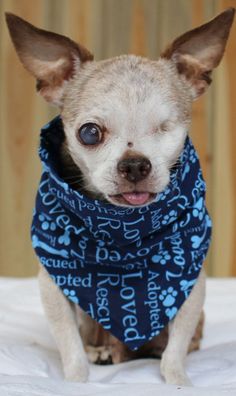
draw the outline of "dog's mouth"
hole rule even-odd
[[[109,200],[113,203],[121,205],[138,206],[140,206],[148,204],[152,201],[153,201],[156,195],[155,193],[147,192],[139,192],[133,191],[135,192],[124,193],[113,195],[109,195]]]

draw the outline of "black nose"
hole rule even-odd
[[[151,163],[147,158],[143,157],[139,156],[141,157],[132,157],[125,159],[122,160],[118,162],[117,167],[118,171],[122,177],[128,180],[128,181],[136,183],[146,178],[149,174],[151,170]]]

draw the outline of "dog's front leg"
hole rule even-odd
[[[191,383],[185,372],[184,364],[190,342],[195,331],[203,306],[205,295],[205,272],[202,270],[197,281],[188,298],[180,309],[174,320],[169,324],[169,340],[166,348],[162,356],[160,370],[161,368],[161,373],[165,379],[166,383],[181,385],[191,385]]]
[[[50,327],[58,347],[61,356],[65,377],[68,380],[81,382],[85,382],[88,378],[89,370],[88,362],[87,358],[80,335],[73,308],[69,301],[52,280],[46,270],[41,266],[39,274],[39,284],[42,301],[46,315],[48,319]]]

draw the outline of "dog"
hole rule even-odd
[[[161,356],[160,372],[168,384],[188,385],[192,384],[185,372],[184,361],[188,351],[198,348],[202,330],[203,316],[202,311],[205,293],[205,275],[202,263],[209,245],[211,223],[204,204],[205,189],[196,154],[187,137],[190,126],[192,102],[206,91],[211,82],[211,74],[221,61],[234,17],[234,8],[229,8],[209,22],[178,37],[161,55],[157,62],[132,55],[125,55],[102,61],[95,62],[91,53],[84,47],[61,35],[39,29],[15,15],[6,13],[6,21],[17,53],[24,66],[37,79],[37,91],[48,102],[60,108],[60,116],[42,130],[42,142],[40,154],[43,165],[43,175],[39,189],[32,231],[33,245],[40,259],[39,283],[43,305],[60,353],[66,380],[86,382],[89,374],[88,360],[99,363],[115,363],[143,356]],[[131,238],[132,258],[136,253],[141,255],[153,248],[142,245],[141,233],[145,227],[145,241],[157,236],[162,222],[163,230],[177,231],[183,226],[185,239],[174,238],[172,234],[162,237],[173,250],[160,250],[163,242],[159,239],[159,249],[151,258],[154,272],[149,270],[145,260],[130,259],[129,264],[121,256],[121,250],[112,250],[104,247],[105,242],[114,249],[113,239],[118,238],[121,245]],[[59,263],[61,267],[79,266],[79,277],[70,279],[79,290],[87,293],[93,277],[101,275],[98,271],[113,271],[106,283],[111,289],[98,288],[99,283],[90,292],[98,293],[96,304],[102,318],[86,311],[84,302],[87,297],[86,307],[92,306],[88,294],[76,295],[74,290],[60,285],[63,278],[62,272],[51,272]],[[181,281],[177,292],[172,286],[180,274],[164,271],[169,284],[161,291],[156,280],[167,263],[171,266],[171,254],[175,251],[174,262],[183,271],[181,260],[185,262],[184,256],[189,254],[188,249],[182,250],[180,243],[185,243],[188,239],[195,247],[195,254],[188,268],[188,275],[196,272],[196,278]],[[73,229],[75,235],[85,235],[79,239],[82,251],[93,240],[99,239],[100,246],[96,245],[97,260],[102,265],[88,272],[82,254],[70,246],[74,255],[69,258],[66,246],[70,244],[70,233]],[[150,294],[150,300],[145,301],[146,312],[139,314],[133,298],[146,288]],[[76,215],[74,199],[84,217],[79,230],[76,221],[70,224],[66,221]],[[137,288],[130,280],[136,274],[141,279],[146,270],[153,278],[146,278],[144,287],[139,279]],[[165,321],[157,327],[158,317],[157,301],[164,306]],[[127,312],[117,326],[124,326],[122,339],[115,325],[121,308]],[[46,198],[54,201],[56,194],[58,198],[54,211],[44,212],[49,207]],[[149,338],[145,337],[146,314],[151,314]],[[109,212],[113,217],[101,227],[100,215]],[[191,217],[199,220],[198,227],[184,228]],[[134,228],[129,221],[122,223],[117,217],[122,216],[135,223],[142,222],[141,227]],[[179,177],[183,181],[190,177],[183,195],[179,186]],[[58,226],[62,232],[55,245],[52,234]],[[176,309],[172,306],[180,293],[185,296]],[[110,302],[107,296],[110,289],[119,294]],[[194,198],[194,206],[187,204],[188,193]],[[114,280],[122,278],[123,283],[118,290]],[[191,190],[191,176],[198,169],[197,175]],[[165,214],[160,219],[158,205],[162,205]],[[119,304],[107,315],[109,304]],[[89,261],[93,247],[85,251]],[[204,236],[190,234],[202,231],[204,226]],[[166,211],[171,204],[173,218]],[[105,325],[112,315],[112,327]],[[52,172],[51,163],[55,156],[56,164]],[[58,206],[62,212],[53,217]],[[168,191],[171,182],[176,190]],[[178,200],[172,192],[179,190]],[[43,191],[48,182],[50,191]],[[139,333],[137,321],[143,326]],[[69,216],[63,205],[71,210]],[[149,220],[154,228],[149,231]],[[190,208],[184,217],[186,207]],[[131,251],[123,253],[131,256]],[[178,217],[178,210],[183,217]],[[90,213],[95,210],[96,216]]]

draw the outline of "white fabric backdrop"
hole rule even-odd
[[[187,359],[187,371],[194,385],[194,388],[185,388],[165,385],[160,376],[159,361],[152,359],[148,360],[144,359],[112,366],[99,366],[91,365],[89,383],[85,384],[72,383],[64,381],[59,356],[52,338],[41,306],[36,279],[12,279],[0,278],[0,396],[93,396],[97,395],[110,396],[151,396],[156,395],[167,396],[201,396],[236,395],[236,279],[208,280],[207,285],[207,297],[205,306],[206,316],[206,322],[201,350],[190,354]]]

